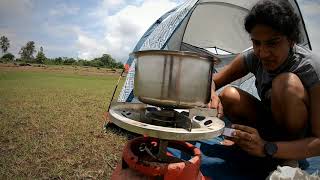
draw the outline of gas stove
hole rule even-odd
[[[111,107],[109,113],[112,122],[122,128],[135,133],[145,135],[140,137],[130,140],[124,148],[122,156],[122,161],[114,171],[111,179],[147,179],[162,179],[166,180],[173,179],[206,179],[200,171],[201,157],[200,149],[184,141],[192,141],[212,138],[221,135],[225,125],[224,122],[216,117],[216,111],[211,109],[206,108],[176,109],[153,106],[141,103],[114,103]],[[169,148],[178,150],[191,157],[188,159],[184,159],[172,156],[168,150]]]
[[[224,122],[216,117],[216,111],[213,109],[203,108],[181,109],[174,109],[158,107],[140,103],[114,103],[109,110],[111,121],[122,128],[135,133],[166,140],[192,140],[209,139],[221,135],[222,132],[225,125]]]

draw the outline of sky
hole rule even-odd
[[[29,41],[35,41],[36,51],[42,46],[47,57],[51,58],[58,57],[72,57],[78,59],[85,59],[89,60],[101,56],[105,53],[109,54],[118,61],[125,62],[140,38],[149,27],[163,14],[186,0],[92,0],[88,1],[80,0],[0,0],[0,36],[6,36],[10,41],[10,48],[7,50],[19,58],[18,51]],[[304,19],[314,52],[320,55],[320,0],[298,0]]]

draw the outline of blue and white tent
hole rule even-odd
[[[239,53],[250,48],[251,44],[250,39],[243,26],[244,18],[249,10],[258,0],[188,0],[177,7],[166,13],[161,17],[149,28],[138,42],[133,51],[148,50],[152,49],[159,50],[159,49],[166,50],[191,51],[203,54],[210,54],[220,58],[221,63],[215,66],[215,70],[219,71],[219,69],[227,64]],[[136,100],[133,93],[134,85],[135,61],[134,57],[130,56],[127,62],[130,68],[124,85],[118,99],[119,102],[131,102]],[[252,74],[247,76],[232,83],[241,88],[258,97],[254,84],[254,78]],[[305,46],[311,49],[311,45],[305,28],[303,19],[296,0],[288,0],[292,5],[301,18],[301,24],[302,38],[301,45]]]

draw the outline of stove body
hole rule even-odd
[[[122,157],[122,161],[117,167],[112,176],[112,180],[125,179],[135,179],[139,180],[144,179],[157,179],[169,180],[173,179],[198,180],[209,179],[202,175],[200,170],[201,158],[201,153],[199,149],[184,141],[192,141],[204,139],[209,139],[221,135],[225,125],[224,122],[216,117],[216,110],[207,108],[175,109],[165,108],[152,106],[140,103],[116,103],[111,106],[109,113],[110,120],[119,127],[138,134],[142,134],[144,136],[129,141],[123,151]],[[181,159],[173,156],[168,152],[168,148],[172,148],[181,151],[189,157],[188,159]]]

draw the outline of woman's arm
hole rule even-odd
[[[213,78],[212,79],[214,82],[215,86],[213,90],[216,90],[248,74],[247,68],[245,66],[244,58],[242,54],[238,54],[232,62],[226,66],[219,72],[215,74],[213,74]]]
[[[211,100],[208,106],[211,108],[217,109],[218,113],[218,117],[221,118],[223,115],[223,108],[219,98],[215,91],[220,88],[248,74],[247,68],[246,68],[243,55],[239,53],[231,63],[226,66],[219,72],[215,74],[213,74],[211,86]]]
[[[286,159],[290,159],[297,160],[315,156],[320,156],[320,95],[320,85],[317,85],[311,89],[310,94],[310,114],[311,120],[312,136],[301,139],[292,141],[273,142],[277,144],[278,148],[277,152],[272,156],[275,158]],[[249,153],[249,154],[262,157],[266,156],[264,150],[264,146],[265,142],[260,136],[257,130],[251,127],[235,124],[231,127],[237,129],[233,134],[231,140],[237,143],[241,148]]]

